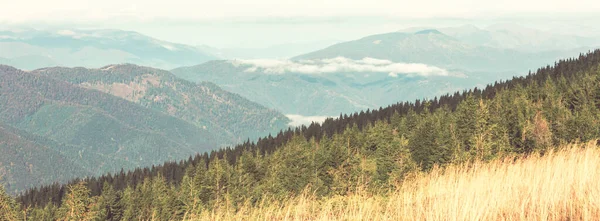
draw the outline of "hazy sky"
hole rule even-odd
[[[44,28],[55,26],[82,28],[114,28],[132,30],[170,41],[195,45],[209,45],[219,47],[266,47],[272,45],[299,42],[330,41],[349,40],[367,35],[393,31],[411,26],[426,25],[455,25],[468,23],[485,24],[520,18],[519,22],[537,20],[537,24],[546,24],[545,18],[562,23],[565,28],[573,26],[563,24],[562,18],[600,14],[600,1],[596,0],[451,0],[413,0],[409,1],[391,0],[223,0],[216,1],[190,0],[59,0],[50,1],[39,0],[0,0],[0,24],[8,25],[27,25],[34,28]],[[590,24],[573,29],[594,29],[596,23],[584,17],[579,19]]]
[[[214,1],[180,0],[60,0],[47,1],[42,0],[1,0],[5,1],[0,9],[0,20],[15,22],[30,21],[70,21],[74,19],[89,20],[120,18],[139,19],[169,18],[174,19],[207,19],[241,17],[301,16],[306,17],[341,16],[374,16],[423,17],[462,17],[489,16],[516,13],[567,13],[596,12],[600,11],[600,3],[596,0],[499,0],[412,0],[408,1],[392,0],[249,0],[224,0]]]

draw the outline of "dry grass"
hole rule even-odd
[[[244,207],[238,211],[222,208],[205,212],[196,216],[187,216],[192,219],[205,220],[437,220],[600,220],[600,151],[595,144],[589,143],[584,145],[570,145],[548,153],[543,156],[531,156],[526,158],[497,160],[489,163],[478,162],[466,165],[452,166],[444,170],[436,169],[430,173],[418,175],[414,180],[406,182],[397,191],[386,196],[372,196],[366,193],[358,193],[347,196],[341,196],[320,200],[316,200],[308,194],[280,203],[262,203],[256,207]]]

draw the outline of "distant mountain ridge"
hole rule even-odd
[[[571,49],[596,47],[600,46],[600,37],[585,37],[574,35],[562,35],[510,23],[500,23],[481,28],[473,25],[466,25],[450,27],[441,27],[437,28],[427,27],[415,27],[399,30],[399,32],[406,33],[415,33],[430,30],[436,30],[446,35],[451,36],[460,41],[474,45],[505,49],[510,49],[525,52],[539,52],[546,51],[567,50]]]
[[[113,30],[80,30],[76,29],[54,30],[44,30],[27,29],[18,31],[0,31],[0,62],[28,70],[52,66],[65,66],[72,67],[79,66],[96,68],[113,63],[132,63],[160,68],[173,68],[179,66],[190,65],[204,62],[216,58],[209,53],[195,47],[163,41],[131,31]]]
[[[530,49],[518,50],[514,48],[528,44],[536,38],[525,40],[525,36],[538,36],[543,32],[532,29],[498,26],[490,28],[496,31],[480,29],[474,26],[464,26],[456,28],[415,28],[403,31],[371,35],[356,40],[339,43],[316,51],[286,59],[246,59],[210,61],[199,65],[178,68],[171,70],[174,74],[185,79],[196,82],[207,81],[213,82],[227,90],[243,95],[256,102],[291,115],[316,116],[337,116],[341,112],[351,112],[374,108],[400,100],[406,101],[424,98],[431,98],[455,91],[472,87],[484,86],[488,83],[526,74],[541,66],[546,66],[561,58],[578,56],[582,52],[593,48],[593,41],[580,41],[575,44],[566,44],[555,48],[546,46],[555,39],[561,39],[565,36],[553,35],[543,38],[544,42]],[[505,44],[491,44],[495,42],[502,42],[501,39],[514,39],[510,42]],[[431,69],[445,74],[430,75]],[[404,74],[389,70],[401,69]],[[426,73],[413,74],[426,69]]]
[[[524,52],[511,49],[498,48],[469,43],[443,33],[436,29],[425,29],[413,33],[395,32],[387,33],[368,36],[357,40],[336,44],[321,50],[294,57],[293,60],[329,59],[342,56],[347,58],[360,59],[367,57],[379,59],[385,59],[396,62],[415,63],[422,63],[450,69],[458,69],[471,71],[498,72],[506,71],[517,72],[535,68],[541,66],[565,56],[576,56],[582,51],[587,51],[580,48],[574,48],[567,50],[536,52]]]

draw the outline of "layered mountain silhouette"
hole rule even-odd
[[[109,29],[103,30],[80,30],[76,29],[60,30],[46,30],[25,29],[16,31],[0,31],[0,64],[4,64],[27,70],[55,66],[61,66],[74,67],[78,66],[96,68],[115,63],[131,63],[161,68],[173,68],[179,66],[198,64],[215,58],[211,53],[192,46],[162,41],[133,31],[113,30]]]

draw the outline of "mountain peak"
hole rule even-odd
[[[436,29],[426,29],[424,30],[420,30],[422,31],[415,32],[415,34],[438,34],[442,35],[444,34]]]

